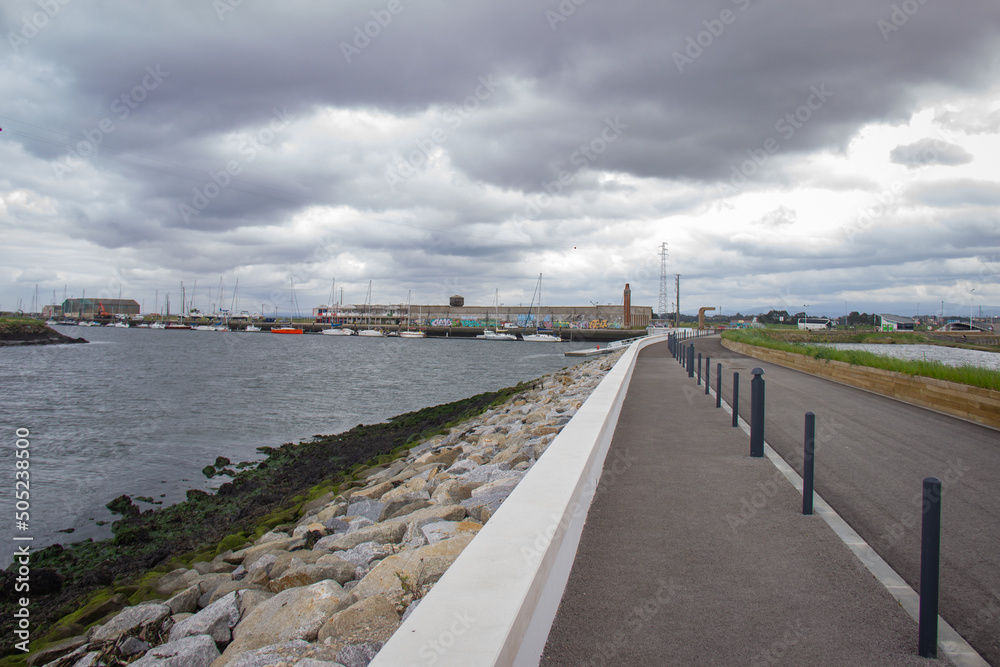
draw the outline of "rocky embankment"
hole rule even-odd
[[[618,359],[619,352],[544,377],[530,390],[411,449],[405,457],[370,470],[338,495],[329,494],[303,506],[298,521],[277,527],[242,548],[164,575],[153,585],[162,598],[108,614],[82,636],[69,639],[31,656],[28,664],[55,667],[112,667],[120,664],[198,667],[262,667],[266,665],[299,665],[311,667],[366,665],[482,528]]]
[[[58,332],[41,322],[6,321],[0,320],[0,346],[65,344],[76,343],[88,343],[84,338],[73,338]]]

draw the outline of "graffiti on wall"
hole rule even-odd
[[[554,321],[550,315],[545,317],[536,325],[541,328],[605,329],[620,329],[623,325],[619,322],[612,322],[606,319],[595,319],[589,320],[580,318],[572,321]],[[495,327],[504,326],[505,322],[495,320],[491,318],[481,319],[456,319],[447,318],[423,319],[413,318],[411,323],[415,326],[450,327]],[[519,315],[513,323],[522,328],[532,328],[536,326],[534,317]]]

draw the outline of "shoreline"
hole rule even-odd
[[[81,337],[74,338],[58,332],[42,322],[8,318],[0,318],[0,347],[66,344],[80,344],[90,342]]]
[[[174,553],[166,564],[155,569],[162,570],[196,567],[200,570],[218,566],[223,554],[244,543],[259,539],[268,531],[273,531],[283,527],[294,532],[294,522],[301,519],[301,514],[310,512],[318,497],[331,502],[338,497],[342,503],[359,494],[364,488],[367,479],[379,475],[379,467],[397,466],[403,461],[411,461],[429,450],[439,450],[457,447],[448,438],[461,438],[454,433],[464,424],[487,418],[503,406],[508,406],[521,401],[520,408],[529,403],[525,398],[538,385],[553,381],[556,376],[566,377],[578,369],[594,365],[610,365],[614,360],[602,358],[573,366],[489,395],[483,394],[455,403],[464,403],[478,399],[479,416],[466,417],[456,425],[454,419],[445,419],[454,412],[442,413],[442,409],[456,404],[447,404],[397,417],[385,424],[360,427],[334,436],[325,436],[321,443],[339,442],[345,439],[365,437],[364,432],[390,426],[402,419],[430,411],[435,414],[422,416],[418,429],[411,428],[405,442],[395,444],[390,450],[403,458],[394,458],[385,451],[374,456],[357,457],[348,466],[344,460],[330,467],[335,462],[327,458],[327,468],[321,476],[325,479],[308,487],[297,495],[286,494],[285,500],[291,502],[265,515],[258,514],[256,521],[245,522],[240,532],[231,531],[215,545],[188,551],[184,554]],[[248,482],[256,482],[254,473],[263,468],[271,476],[288,476],[290,469],[282,464],[289,462],[310,465],[304,451],[317,443],[304,442],[297,445],[287,444],[279,448],[262,448],[269,457],[256,469],[239,472],[232,482],[227,482],[214,496],[201,492],[189,492],[187,502],[167,508],[139,512],[127,497],[121,497],[110,503],[124,517],[115,523],[115,540],[122,546],[151,537],[143,531],[149,528],[146,519],[155,514],[165,519],[164,513],[180,506],[193,509],[213,498],[226,497]],[[70,622],[50,624],[58,631],[45,638],[49,641],[66,637],[81,628],[74,621],[91,620],[91,612],[106,610],[108,604],[119,607],[158,597],[148,582],[157,577],[148,572],[137,585],[116,585],[109,581],[103,586],[91,586],[90,601],[82,608],[86,613],[75,619],[68,619],[61,613],[62,620]],[[106,542],[90,544],[91,550],[100,551],[99,547],[104,546],[106,551],[114,551],[114,545]],[[466,509],[467,519],[488,520],[489,515],[478,511],[471,517]],[[541,427],[556,430],[547,433],[549,441],[562,425]],[[163,559],[168,557],[155,549],[147,557],[157,556]],[[433,430],[441,431],[442,427],[448,429],[448,435],[432,435]],[[229,462],[219,460],[215,466],[225,469],[230,466]],[[39,559],[38,567],[43,567],[51,559],[43,557]],[[42,627],[36,626],[35,637],[41,637]],[[201,515],[207,520],[209,512],[203,511]],[[22,664],[5,660],[1,664]],[[145,569],[156,564],[150,561]],[[459,511],[452,508],[451,513],[455,515]],[[208,571],[204,574],[222,574]],[[429,499],[423,502],[436,504]],[[528,461],[518,461],[516,465]],[[183,515],[183,511],[173,510]],[[46,556],[59,556],[53,553]]]

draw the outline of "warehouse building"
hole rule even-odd
[[[914,331],[915,321],[911,318],[889,314],[878,314],[876,323],[879,329],[886,332],[895,331]]]
[[[83,298],[79,299],[67,299],[61,304],[64,317],[84,319],[93,319],[101,316],[102,311],[113,316],[120,316],[127,317],[140,314],[140,304],[133,299],[102,299]]]
[[[652,308],[648,306],[629,306],[629,319],[626,321],[624,305],[562,306],[535,308],[528,306],[501,306],[497,309],[491,306],[411,305],[407,314],[407,305],[383,305],[375,304],[367,308],[363,305],[320,306],[313,309],[314,322],[322,324],[357,326],[397,327],[406,325],[408,315],[411,326],[496,327],[511,326],[521,328],[573,328],[590,329],[644,328],[652,324]]]

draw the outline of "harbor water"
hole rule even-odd
[[[886,356],[908,360],[925,361],[934,361],[957,367],[965,365],[974,366],[996,370],[1000,370],[1000,353],[933,345],[909,344],[875,344],[853,343],[823,343],[822,345],[842,350],[856,350]]]
[[[344,431],[361,423],[381,422],[392,416],[516,384],[575,363],[564,351],[594,346],[587,343],[498,342],[469,339],[418,339],[339,337],[316,335],[60,327],[63,333],[92,341],[86,345],[29,346],[0,348],[0,423],[7,442],[0,450],[7,482],[0,491],[0,509],[13,528],[16,430],[30,431],[30,524],[22,536],[31,536],[31,548],[109,536],[112,516],[104,504],[126,493],[144,510],[158,505],[135,500],[139,495],[166,506],[184,499],[187,489],[212,489],[227,478],[206,479],[200,470],[222,455],[234,463],[262,458],[256,449]],[[15,543],[8,539],[1,541],[0,562],[9,564]]]

